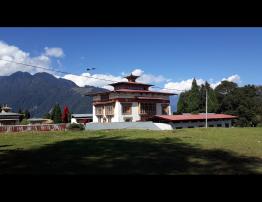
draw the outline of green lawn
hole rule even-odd
[[[156,131],[126,130],[66,132],[16,133],[0,134],[0,174],[262,174],[262,128],[211,128],[207,129],[204,128],[200,129],[184,129],[173,131],[158,132]]]

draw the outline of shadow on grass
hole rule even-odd
[[[254,169],[262,165],[261,159],[239,156],[233,153],[221,150],[205,150],[182,142],[177,138],[168,138],[159,140],[153,139],[141,139],[129,140],[122,137],[109,137],[103,136],[101,137],[93,137],[63,141],[44,146],[38,149],[28,150],[0,150],[0,174],[258,174]]]

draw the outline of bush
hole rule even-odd
[[[20,125],[28,125],[29,123],[30,122],[26,119],[23,119],[20,123]]]
[[[66,128],[69,130],[84,130],[85,128],[82,124],[72,123],[73,124],[68,124],[70,125]]]

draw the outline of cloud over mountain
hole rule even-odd
[[[43,72],[44,71],[50,73],[54,73],[50,71],[18,64],[8,62],[2,60],[6,60],[33,65],[45,67],[50,68],[52,62],[52,58],[56,58],[61,57],[64,55],[63,50],[60,48],[48,48],[46,47],[44,52],[41,54],[37,56],[32,57],[29,53],[20,49],[20,48],[13,45],[8,44],[2,41],[0,41],[0,59],[4,59],[0,60],[0,76],[5,76],[10,75],[13,73],[18,72],[16,71],[28,72],[32,74],[39,72]]]

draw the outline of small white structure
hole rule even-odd
[[[113,91],[91,94],[87,94],[93,96],[93,122],[103,123],[118,122],[129,122],[146,121],[151,118],[155,115],[171,115],[171,110],[169,96],[176,95],[172,93],[152,91],[149,90],[150,84],[139,83],[135,80],[140,76],[135,76],[131,74],[130,76],[124,77],[129,81],[125,82],[121,82],[109,84],[114,87]]]
[[[93,118],[93,114],[72,114],[71,117],[71,123],[80,123],[85,124],[91,122],[92,122]]]
[[[49,119],[39,118],[31,118],[26,120],[28,121],[30,125],[39,124],[53,124],[54,123],[53,120]]]

